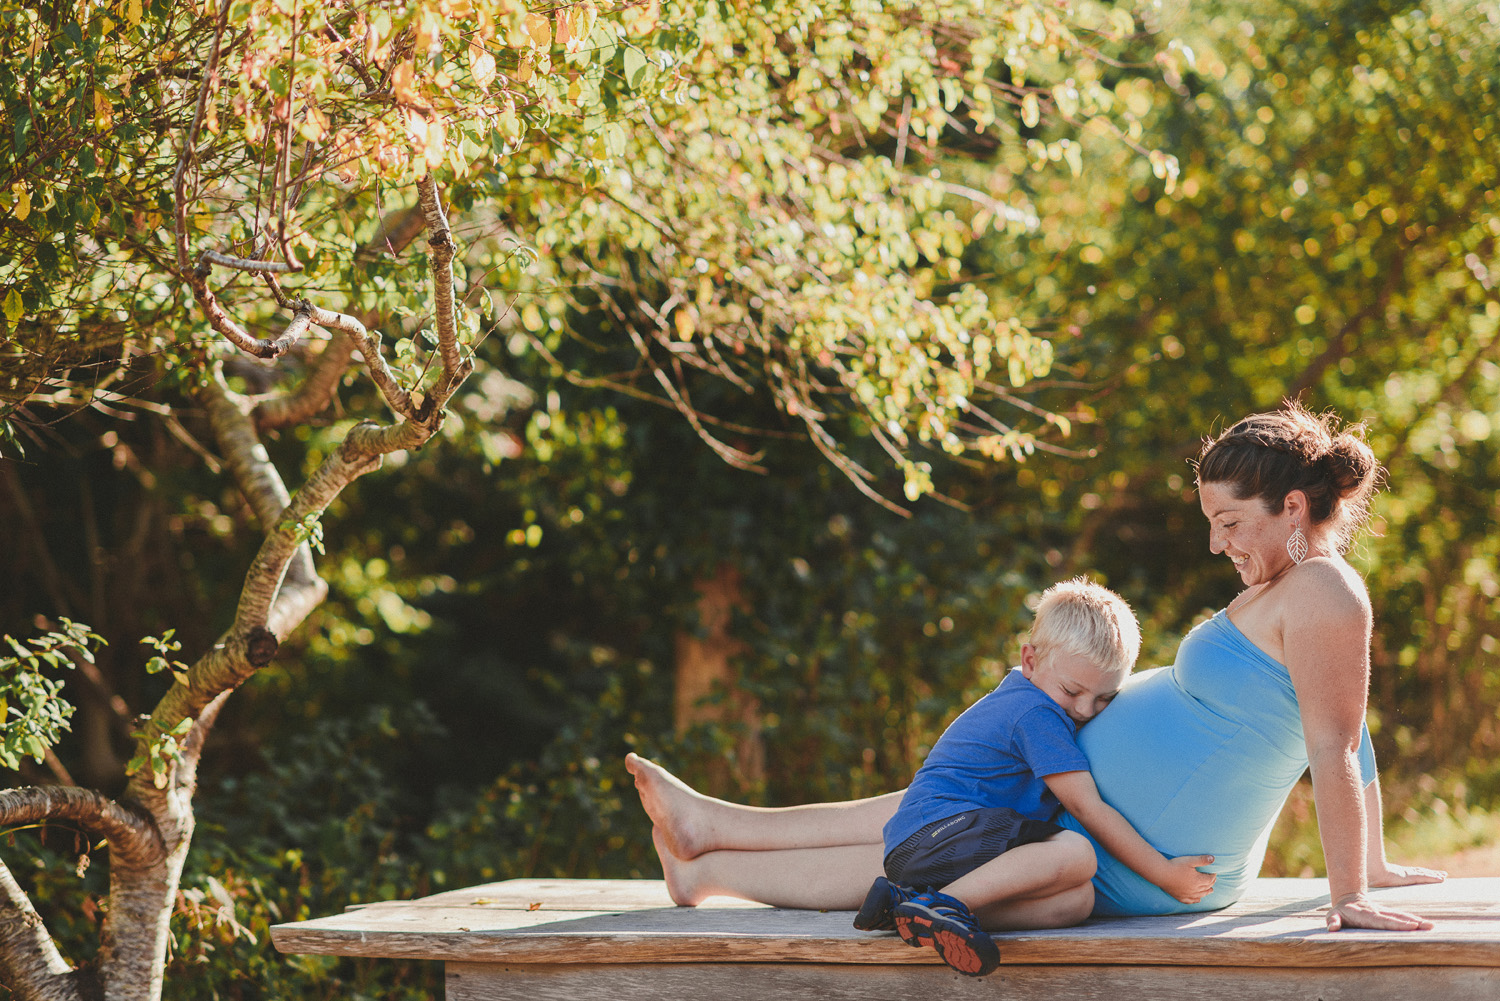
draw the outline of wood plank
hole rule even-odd
[[[449,963],[445,995],[448,1001],[571,1001],[606,997],[613,1001],[680,1001],[685,998],[712,998],[716,1001],[782,1001],[787,998],[815,997],[822,1001],[888,1001],[892,998],[1011,999],[1034,1001],[1221,1001],[1228,996],[1238,1001],[1491,1001],[1500,996],[1500,970],[1492,968],[1270,969],[1251,967],[1202,968],[1173,966],[1005,966],[985,979],[963,977],[943,966],[868,967],[837,965],[574,965],[546,966]]]
[[[853,930],[848,912],[811,912],[758,907],[647,907],[657,890],[651,886],[581,886],[579,881],[509,881],[414,902],[371,905],[355,912],[272,928],[273,943],[283,952],[515,963],[740,963],[773,962],[921,965],[937,962],[931,951],[908,949],[892,935]],[[1212,966],[1347,967],[1403,965],[1500,967],[1500,879],[1454,880],[1444,886],[1379,890],[1380,899],[1439,917],[1439,927],[1430,933],[1323,932],[1326,883],[1312,880],[1262,880],[1248,899],[1222,911],[1202,914],[1090,921],[1080,928],[1000,935],[1003,961],[1018,964],[1115,963]],[[617,910],[581,909],[604,902],[627,904]]]
[[[481,906],[493,908],[598,911],[616,911],[667,908],[674,906],[663,880],[629,879],[516,879],[449,891],[402,903],[408,906]],[[713,908],[762,909],[767,905],[728,897],[713,897],[704,906]]]
[[[624,911],[673,907],[663,880],[516,879],[449,891],[410,901],[392,901],[355,905],[351,910],[372,907],[436,907],[467,906],[509,909],[562,911]],[[1500,916],[1500,877],[1454,879],[1441,884],[1377,889],[1371,894],[1385,904],[1418,910],[1431,917],[1461,917]],[[1269,878],[1254,880],[1244,898],[1230,907],[1210,914],[1236,916],[1245,913],[1298,913],[1327,905],[1327,883],[1324,879]],[[728,897],[712,897],[697,909],[766,909],[765,905]]]

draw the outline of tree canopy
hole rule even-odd
[[[113,618],[101,581],[79,602],[42,532],[26,542],[49,599],[40,640],[15,640],[2,668],[24,724],[3,729],[5,760],[45,762],[58,784],[0,790],[0,817],[11,824],[67,822],[109,848],[110,887],[93,965],[65,960],[22,886],[0,869],[0,963],[20,997],[157,997],[196,815],[191,801],[206,738],[231,693],[267,668],[328,595],[325,517],[355,481],[472,422],[487,471],[516,458],[522,439],[540,457],[581,438],[520,374],[665,407],[733,468],[769,471],[773,446],[804,442],[868,498],[896,512],[934,491],[933,462],[1023,458],[1067,439],[1069,419],[1030,400],[1055,361],[1052,340],[969,273],[970,248],[1034,229],[1033,177],[1078,177],[1089,144],[1125,145],[1170,189],[1175,160],[1143,145],[1138,113],[1113,89],[1118,50],[1143,30],[1132,13],[1093,3],[730,4],[441,2],[305,5],[296,0],[226,0],[199,4],[122,0],[118,5],[29,5],[3,14],[4,227],[0,234],[4,425],[11,454],[43,455],[73,432],[57,418],[116,417],[120,427],[93,435],[151,495],[167,468],[139,450],[175,440],[238,490],[227,498],[193,473],[173,480],[184,506],[228,511],[207,521],[251,526],[239,571],[185,588],[208,617],[105,638],[143,655],[112,653],[101,670],[94,633],[59,617],[80,603]],[[105,720],[97,769],[116,794],[79,787],[53,749],[69,713],[49,672],[72,666]],[[120,544],[146,553],[160,506],[142,502],[142,519]],[[21,478],[8,470],[13,505],[32,527],[45,521]],[[382,614],[408,626],[427,615],[399,599]],[[116,741],[131,749],[112,783],[107,752]],[[536,548],[542,528],[531,520],[515,542]],[[175,618],[165,608],[136,609],[135,620]],[[133,664],[158,681],[126,680]]]

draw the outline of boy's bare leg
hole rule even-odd
[[[723,850],[770,851],[881,843],[883,827],[899,805],[903,792],[852,801],[777,808],[751,807],[702,795],[656,763],[632,753],[625,757],[626,768],[633,776],[643,805],[657,831],[658,853],[687,861],[707,852]]]
[[[1064,928],[1079,924],[1091,915],[1095,899],[1095,891],[1091,880],[1087,880],[1078,885],[1046,897],[1012,902],[974,909],[982,927],[989,931],[1001,931]]]
[[[721,895],[738,897],[779,907],[827,910],[853,910],[860,907],[874,879],[882,874],[883,846],[880,842],[830,847],[749,851],[726,850],[706,852],[686,861],[669,850],[659,829],[652,830],[671,898],[680,905],[694,906],[709,896]]]
[[[1087,887],[1088,907],[1093,907],[1091,880],[1098,864],[1091,843],[1077,832],[1061,831],[1044,841],[1015,847],[944,887],[942,892],[965,903],[976,915],[987,914],[996,922],[995,927],[1058,927],[1076,923],[1088,915],[1088,910],[1074,916],[1082,904],[1080,887]],[[1072,918],[1059,924],[1053,922],[1061,918]]]

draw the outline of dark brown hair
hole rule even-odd
[[[1287,402],[1281,410],[1248,416],[1214,438],[1207,439],[1195,465],[1198,484],[1219,483],[1230,485],[1239,499],[1254,498],[1261,500],[1273,515],[1282,511],[1287,493],[1300,489],[1308,497],[1311,521],[1319,525],[1334,517],[1340,550],[1346,547],[1355,533],[1368,520],[1370,502],[1384,472],[1364,438],[1364,424],[1344,425],[1334,413],[1313,414],[1297,402]]]

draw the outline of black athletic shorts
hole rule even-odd
[[[1017,846],[1045,840],[1064,828],[1050,822],[1030,819],[1007,807],[971,810],[928,824],[888,854],[884,861],[887,879],[909,886],[939,889]]]

